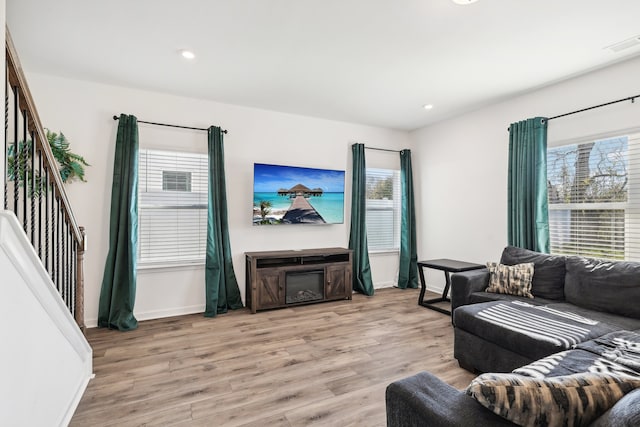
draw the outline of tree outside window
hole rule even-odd
[[[547,157],[548,179],[549,215],[552,253],[588,256],[609,259],[625,259],[626,230],[625,210],[628,202],[629,164],[628,154],[629,150],[628,137],[624,136],[578,144],[549,148]]]

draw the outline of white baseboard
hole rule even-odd
[[[199,313],[204,313],[205,309],[205,305],[203,304],[196,305],[159,310],[147,311],[145,312],[135,313],[136,318],[141,321],[146,320],[156,319],[176,316]]]
[[[190,314],[203,313],[205,309],[205,305],[192,305],[194,306],[178,307],[168,309],[140,312],[135,313],[137,320],[142,321]],[[395,281],[387,281],[385,282],[378,282],[374,284],[374,289],[391,288],[397,285]],[[434,286],[427,284],[427,290],[438,294],[442,293],[444,286]],[[93,318],[85,320],[86,327],[91,328],[97,327],[97,318]]]
[[[194,306],[177,307],[168,309],[139,312],[135,312],[134,314],[137,320],[142,321],[176,316],[199,313],[204,313],[205,309],[205,305],[192,305]],[[88,328],[92,328],[97,327],[97,318],[93,318],[91,319],[85,319],[85,323]]]
[[[94,375],[89,376],[89,377],[82,379],[77,391],[74,396],[70,401],[66,411],[62,422],[60,425],[64,426],[68,426],[70,424],[71,420],[90,381],[94,376]]]
[[[378,289],[396,287],[397,283],[394,281],[390,281],[386,282],[379,282],[374,284],[374,289]],[[427,290],[428,291],[433,292],[441,295],[444,288],[444,285],[433,285],[427,284],[426,288]]]
[[[431,285],[427,283],[426,289],[429,291],[434,292],[441,295],[444,289],[444,285],[436,285],[438,286]]]
[[[396,286],[396,283],[393,281],[389,281],[385,282],[380,282],[374,283],[374,289],[389,288]]]

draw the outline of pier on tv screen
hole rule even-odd
[[[254,163],[253,225],[297,224],[344,224],[344,191],[345,171]]]

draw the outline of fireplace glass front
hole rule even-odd
[[[324,299],[324,270],[311,270],[313,271],[295,272],[287,272],[285,289],[286,303],[291,304]]]

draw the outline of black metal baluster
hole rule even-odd
[[[65,269],[66,273],[67,293],[67,306],[71,312],[71,302],[72,298],[71,294],[70,267],[70,256],[71,251],[70,242],[71,228],[69,222],[67,222],[66,245]]]
[[[75,284],[76,280],[75,272],[76,252],[75,253],[76,247],[76,243],[75,236],[72,232],[70,235],[71,248],[70,255],[70,263],[69,261],[70,269],[70,273],[71,295],[71,307],[72,313],[75,319],[75,292],[76,288]]]
[[[70,304],[68,306],[72,314],[73,312],[73,287],[72,264],[72,254],[73,234],[71,224],[71,222],[68,222],[68,230],[67,239],[68,247],[67,264],[67,276],[69,291],[68,299]]]
[[[72,291],[71,300],[71,309],[73,317],[75,318],[76,310],[76,300],[77,278],[77,270],[76,266],[77,260],[77,242],[74,236],[71,241],[72,241],[71,262],[70,261],[71,269],[71,287]]]
[[[18,213],[19,187],[19,168],[20,162],[19,147],[18,143],[19,139],[19,88],[15,86],[13,87],[14,95],[14,121],[13,164],[14,202],[14,212],[17,217]]]
[[[31,244],[35,249],[35,216],[36,176],[35,157],[36,159],[36,146],[34,138],[34,134],[32,131],[31,136],[31,170],[30,172],[31,178],[30,199],[31,203]]]
[[[64,212],[63,207],[62,198],[60,198],[58,208],[59,209],[58,216],[58,228],[59,226],[58,239],[59,244],[58,267],[59,282],[60,284],[61,292],[65,292],[66,290],[64,286],[64,268],[63,264],[64,260]],[[67,297],[63,294],[63,300]]]
[[[69,266],[68,262],[69,248],[69,237],[70,229],[68,219],[64,222],[66,230],[64,235],[65,237],[63,248],[64,254],[63,260],[64,266],[65,283],[66,289],[66,296],[65,303],[70,310],[70,302],[71,298],[69,278]]]
[[[66,256],[66,232],[65,228],[66,222],[65,220],[64,209],[61,213],[61,225],[60,223],[61,231],[61,273],[60,271],[61,277],[62,297],[64,302],[68,307],[68,291],[66,279],[66,268],[65,264]]]
[[[57,253],[56,244],[56,222],[57,224],[56,215],[56,193],[55,188],[56,187],[52,186],[51,212],[51,227],[52,225],[51,236],[52,240],[51,241],[52,250],[51,257],[51,268],[50,272],[52,277],[52,281],[56,284],[57,289],[56,266],[56,257]]]
[[[43,188],[42,161],[42,151],[40,148],[38,151],[38,181],[37,185],[38,191],[38,254],[41,261],[43,260],[42,243],[43,236],[42,233],[42,196]],[[45,270],[46,268],[46,262],[45,264]]]
[[[23,167],[23,212],[23,227],[25,234],[28,234],[28,196],[28,162],[29,150],[27,138],[28,138],[28,131],[27,112],[26,110],[22,110],[23,127],[22,138],[24,150],[24,154],[22,163]]]
[[[50,199],[49,194],[50,190],[49,171],[47,166],[45,169],[45,230],[44,239],[45,237],[44,264],[45,268],[50,274],[51,270],[49,264],[49,254],[50,256],[49,248],[50,222],[49,211],[50,213],[49,206]]]
[[[4,134],[5,138],[4,143],[4,175],[3,179],[4,187],[4,210],[8,209],[8,148],[8,144],[9,108],[9,97],[8,90],[7,79],[5,79],[5,125]]]
[[[60,222],[61,224],[60,196],[56,194],[56,211],[57,209],[56,218],[56,264],[55,268],[56,276],[56,282],[58,286],[58,290],[62,293],[62,284],[60,278],[60,261],[61,249],[60,245],[61,237],[61,231]]]

